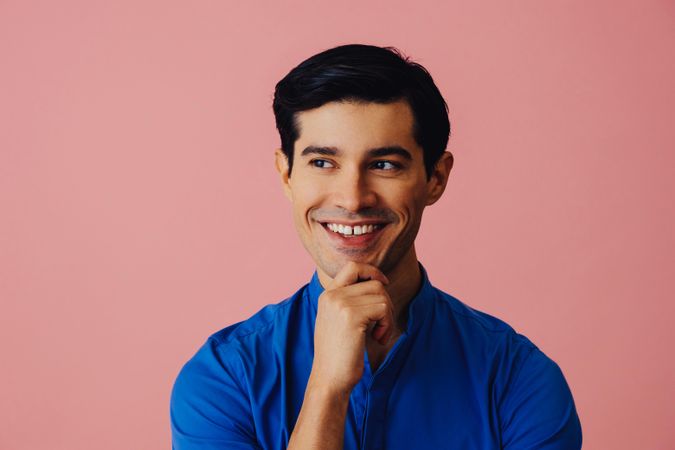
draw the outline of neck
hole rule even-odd
[[[413,246],[411,250],[405,255],[393,269],[385,273],[390,282],[386,287],[388,293],[394,306],[394,315],[399,333],[406,329],[407,323],[407,316],[408,306],[410,302],[419,291],[422,279],[422,275]]]

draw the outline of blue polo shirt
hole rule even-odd
[[[344,449],[459,449],[544,449],[569,450],[581,448],[581,427],[570,390],[559,367],[529,340],[498,319],[473,309],[431,285],[422,265],[422,286],[408,306],[407,328],[373,374],[364,348],[364,374],[352,392],[345,422]],[[310,282],[284,301],[265,307],[249,319],[230,326],[212,335],[180,371],[173,388],[170,407],[173,449],[178,450],[251,449],[286,449],[301,408],[307,382],[312,368],[314,327],[318,301],[323,288],[315,271]]]

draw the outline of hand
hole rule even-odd
[[[371,265],[353,262],[348,262],[319,297],[314,336],[314,359],[310,382],[341,392],[350,392],[360,379],[364,369],[364,354],[367,334],[372,331],[372,338],[383,345],[387,344],[394,331],[394,311],[392,302],[384,286],[390,282],[379,269]]]

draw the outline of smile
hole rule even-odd
[[[332,232],[340,234],[344,236],[358,236],[374,232],[374,231],[379,229],[382,225],[376,224],[350,225],[346,225],[334,223],[326,223],[325,226]]]
[[[370,248],[378,241],[381,234],[388,224],[384,222],[376,223],[362,223],[358,224],[354,223],[348,225],[343,223],[329,222],[324,222],[320,224],[327,234],[328,239],[334,245],[336,249],[360,251]]]

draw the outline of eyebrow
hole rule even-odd
[[[375,148],[367,150],[367,155],[370,157],[380,157],[394,155],[400,156],[407,160],[412,161],[412,156],[410,152],[401,146],[393,145],[395,146],[388,146]],[[338,149],[334,147],[330,147],[312,146],[310,145],[301,152],[301,156],[315,154],[327,156],[339,156],[343,153]]]

